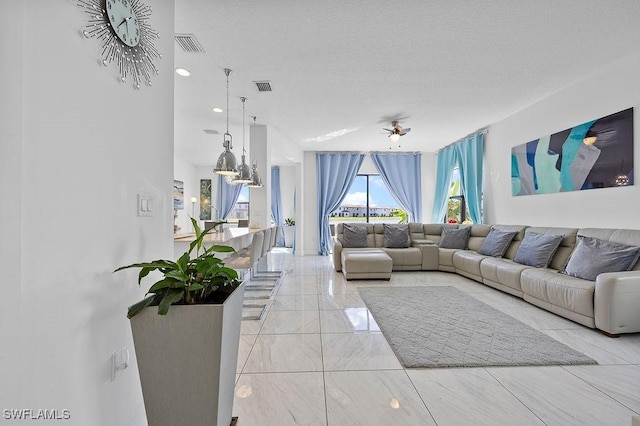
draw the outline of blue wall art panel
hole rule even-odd
[[[634,181],[633,156],[634,143],[633,134],[633,107],[626,110],[578,125],[566,130],[546,136],[512,148],[511,157],[512,195],[516,196],[552,193],[633,185]]]
[[[173,200],[174,210],[180,210],[184,209],[184,183],[178,180],[174,180],[173,189]]]

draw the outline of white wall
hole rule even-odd
[[[2,339],[0,346],[0,407],[22,407],[22,396],[21,371],[23,355],[22,338],[26,338],[20,318],[21,314],[22,273],[21,266],[23,260],[22,227],[23,191],[22,184],[22,111],[24,103],[22,98],[23,76],[22,51],[23,35],[22,26],[24,18],[22,1],[18,0],[0,1],[0,51],[5,59],[0,61],[0,182],[0,206],[0,265],[3,272],[2,285],[2,297],[0,297],[0,335]]]
[[[579,124],[629,108],[634,107],[635,171],[640,170],[640,127],[637,123],[640,105],[640,80],[637,73],[640,68],[640,53],[623,58],[600,69],[588,77],[490,127],[485,144],[485,189],[484,194],[485,222],[490,223],[578,227],[616,227],[639,228],[636,214],[640,208],[640,181],[633,186],[515,197],[511,195],[511,148],[546,135],[561,131]]]
[[[283,219],[290,218],[295,218],[294,194],[296,190],[296,166],[280,166],[280,181],[281,191],[282,209]]]
[[[194,231],[191,222],[190,217],[199,218],[199,199],[200,195],[199,180],[196,176],[196,169],[194,165],[188,162],[174,158],[174,179],[183,182],[184,188],[184,210],[178,210],[178,216],[174,222],[181,228],[177,233],[189,233]],[[190,199],[194,196],[197,200],[194,206]]]
[[[150,283],[138,288],[135,272],[111,274],[116,267],[136,261],[172,256],[173,106],[173,45],[174,1],[156,2],[150,23],[164,36],[156,43],[164,58],[158,61],[160,75],[153,78],[153,86],[138,91],[117,81],[113,65],[105,68],[98,65],[99,43],[79,35],[86,18],[73,2],[2,0],[0,8],[0,32],[4,60],[0,66],[0,95],[1,134],[0,168],[3,181],[1,217],[3,277],[2,332],[0,399],[3,408],[70,409],[72,425],[145,425],[140,386],[126,308],[142,297]],[[131,353],[131,366],[115,382],[110,382],[110,354],[126,346]],[[137,194],[143,192],[154,197],[154,217],[136,216]],[[14,330],[5,336],[6,323]]]

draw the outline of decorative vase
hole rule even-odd
[[[294,240],[295,236],[295,226],[284,225],[283,228],[284,235],[285,241],[285,247],[291,248],[293,245]]]
[[[157,315],[157,307],[148,307],[131,319],[131,323],[148,424],[156,426],[198,425],[231,425],[234,391],[242,313],[244,282],[221,304],[172,305],[167,315]]]

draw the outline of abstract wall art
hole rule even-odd
[[[512,196],[552,193],[634,185],[633,152],[634,148],[633,127],[633,107],[613,114],[578,125],[566,130],[549,135],[512,148],[511,157]]]
[[[200,220],[211,220],[211,197],[212,183],[211,179],[200,179],[200,214],[199,216]]]
[[[173,189],[173,202],[174,210],[180,210],[184,209],[184,183],[178,180],[174,180]]]

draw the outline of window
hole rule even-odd
[[[466,204],[464,195],[462,191],[459,170],[456,166],[452,174],[451,184],[447,209],[447,213],[445,219],[445,223],[461,223],[470,222],[470,215]]]
[[[236,223],[242,219],[249,219],[249,188],[244,184],[237,201],[233,209],[227,218],[227,222],[232,223]]]
[[[382,179],[379,175],[357,175],[341,205],[335,211],[330,214],[330,223],[351,222],[384,223],[395,223],[406,222],[407,215],[393,198]]]

